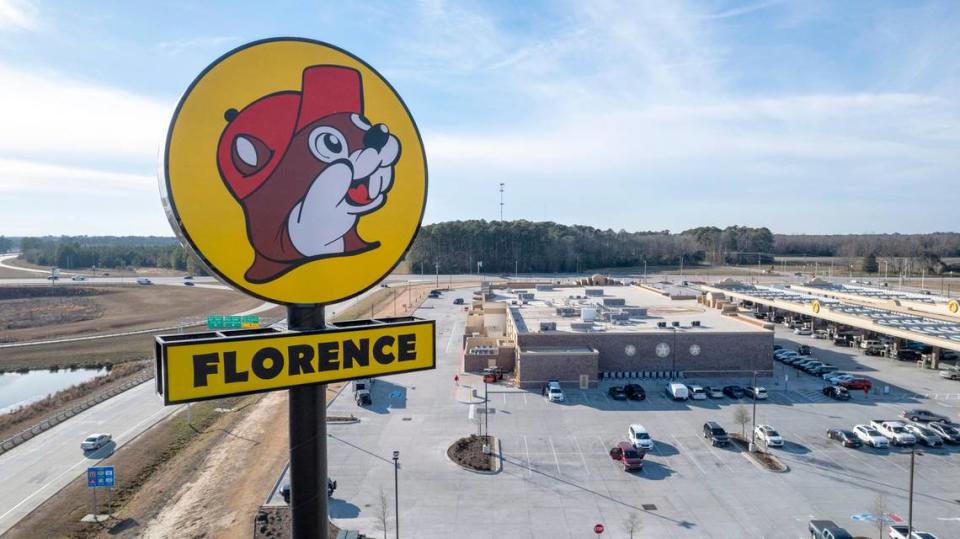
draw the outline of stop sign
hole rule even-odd
[[[602,524],[596,524],[594,527],[594,532],[598,535],[602,534],[603,533],[605,528]]]

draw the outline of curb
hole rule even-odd
[[[779,459],[775,457],[778,462],[782,465],[784,469],[780,470],[769,469],[762,464],[757,460],[749,455],[749,451],[741,449],[741,455],[759,469],[766,472],[775,473],[786,473],[790,471],[790,467]]]
[[[498,437],[493,436],[495,447],[494,453],[496,461],[494,470],[487,471],[483,470],[477,470],[466,467],[451,459],[447,451],[449,447],[443,451],[444,455],[449,462],[468,472],[480,475],[494,475],[499,474],[502,470],[502,453],[500,441]]]

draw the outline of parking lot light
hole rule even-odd
[[[398,488],[398,467],[399,451],[395,450],[393,453],[393,457],[395,476],[395,539],[399,539],[399,511]]]

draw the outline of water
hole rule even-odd
[[[107,369],[79,369],[72,371],[68,369],[62,369],[56,372],[51,372],[47,370],[36,370],[25,373],[8,373],[0,374],[0,414],[7,413],[20,406],[40,400],[58,391],[108,373]]]

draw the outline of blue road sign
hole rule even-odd
[[[104,487],[115,487],[115,471],[114,466],[98,466],[96,467],[88,467],[87,472],[87,480],[89,488]]]

